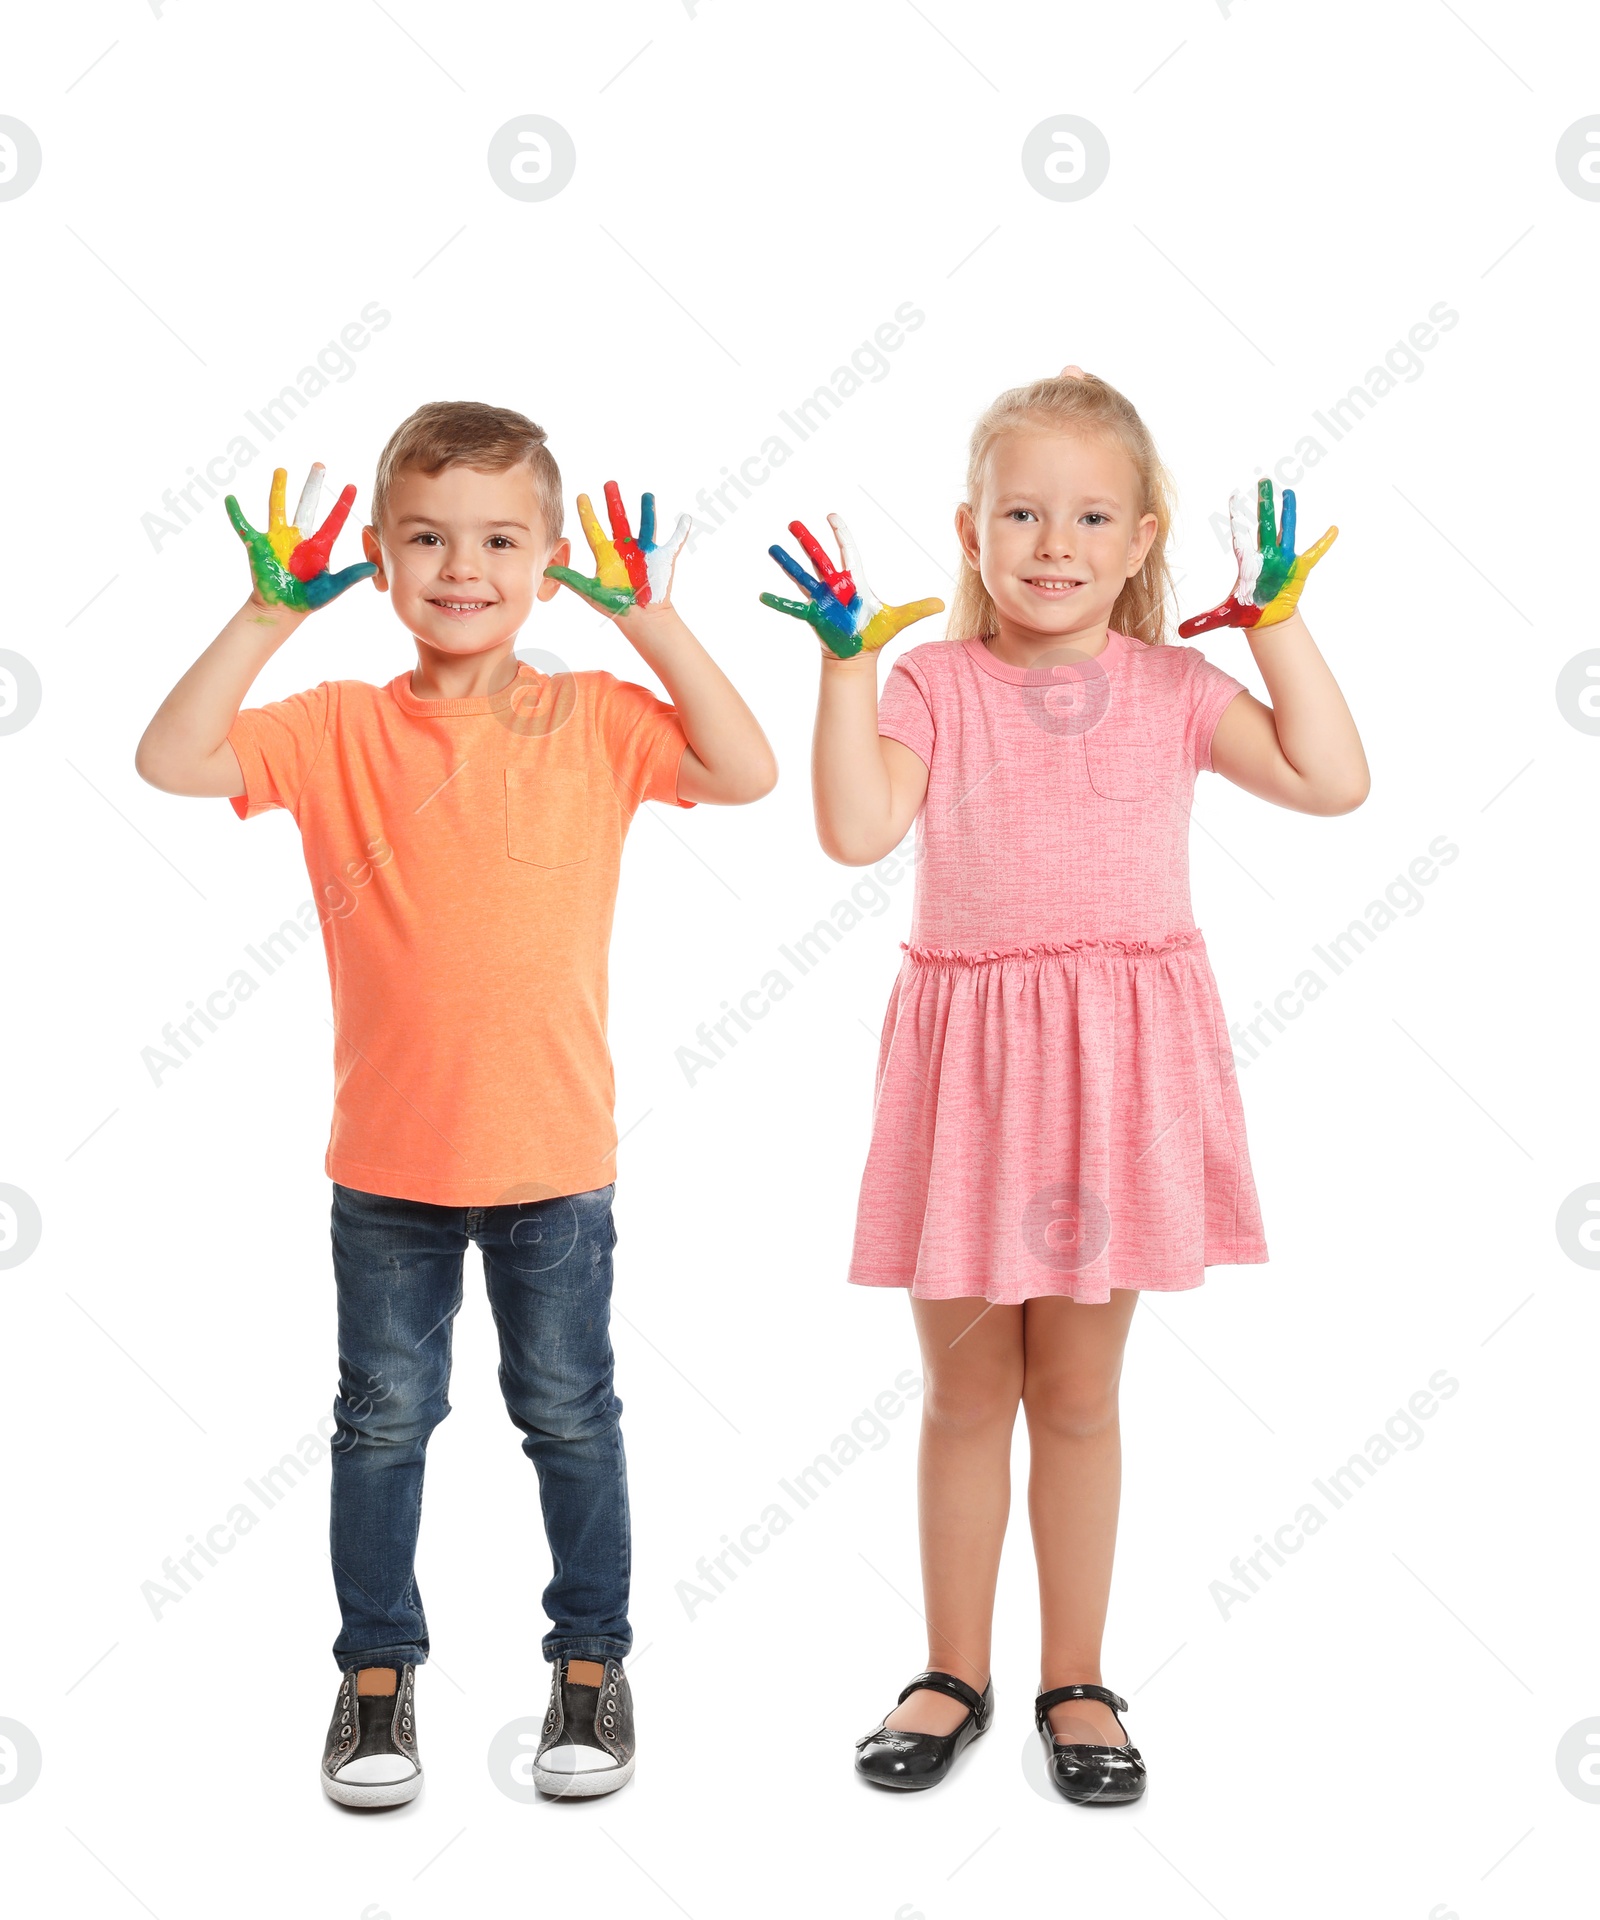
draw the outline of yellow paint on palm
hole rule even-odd
[[[780,544],[769,547],[769,554],[806,596],[801,602],[770,594],[759,595],[761,603],[810,625],[831,654],[843,660],[874,653],[909,625],[943,609],[944,602],[933,597],[898,606],[883,604],[867,585],[860,555],[849,529],[839,514],[827,516],[837,538],[843,568],[836,567],[811,532],[798,519],[788,524],[818,572],[813,576]]]
[[[936,599],[925,599],[898,606],[880,606],[867,623],[861,633],[862,651],[876,651],[910,624],[943,610],[943,601]]]
[[[1309,572],[1326,553],[1339,533],[1335,525],[1311,548],[1296,558],[1289,575],[1274,598],[1262,610],[1257,626],[1277,624],[1291,617],[1295,612]]]

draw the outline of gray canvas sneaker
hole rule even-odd
[[[343,1676],[322,1759],[321,1780],[324,1791],[342,1805],[363,1808],[394,1806],[413,1800],[422,1788],[422,1772],[417,1744],[414,1698],[415,1665],[407,1664],[396,1669],[397,1682],[394,1694],[358,1694],[358,1669],[352,1666]]]
[[[558,1797],[593,1797],[619,1790],[632,1776],[636,1758],[631,1692],[620,1659],[600,1661],[559,1659],[552,1663],[551,1697],[534,1763],[534,1782],[541,1792]],[[570,1668],[580,1668],[585,1679],[573,1679]]]

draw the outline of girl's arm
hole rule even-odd
[[[801,521],[790,521],[790,529],[817,570],[813,576],[779,545],[768,551],[806,598],[802,602],[763,592],[762,603],[810,626],[820,642],[821,678],[813,752],[813,797],[819,842],[828,856],[845,865],[871,865],[899,845],[924,801],[930,769],[910,748],[878,734],[877,660],[882,646],[907,627],[944,608],[936,597],[893,606],[880,601],[866,582],[860,553],[841,515],[827,515],[838,541],[842,571]]]
[[[877,651],[866,651],[841,660],[823,647],[812,765],[815,816],[820,845],[832,860],[851,866],[872,865],[901,843],[924,802],[930,769],[908,746],[878,734]]]
[[[730,805],[748,804],[771,791],[778,777],[774,752],[749,707],[670,604],[646,604],[616,615],[616,624],[662,681],[690,742],[679,763],[677,790],[679,799]]]
[[[1267,706],[1249,694],[1234,699],[1224,710],[1213,735],[1211,757],[1214,770],[1259,798],[1308,814],[1339,815],[1356,809],[1370,792],[1370,773],[1356,727],[1338,686],[1298,611],[1270,626],[1244,628],[1272,702]]]

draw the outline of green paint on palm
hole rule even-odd
[[[637,595],[633,588],[610,587],[602,584],[598,578],[584,575],[572,568],[552,566],[544,569],[544,577],[558,580],[613,615],[629,610],[637,604]]]
[[[759,595],[760,603],[811,625],[826,646],[839,658],[851,658],[863,651],[863,643],[859,635],[842,632],[837,623],[828,619],[817,602],[801,602],[765,592]]]
[[[1258,606],[1266,606],[1276,598],[1293,569],[1295,558],[1293,550],[1293,523],[1286,495],[1284,531],[1288,538],[1281,544],[1274,514],[1273,485],[1268,479],[1258,482],[1258,545],[1261,556],[1261,571],[1252,597]]]
[[[243,514],[235,497],[230,495],[225,497],[225,506],[234,529],[246,547],[255,587],[264,602],[300,610],[307,610],[311,605],[305,585],[279,561],[268,536],[255,529]]]

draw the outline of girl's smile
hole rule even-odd
[[[1138,515],[1139,477],[1130,456],[1108,436],[1031,427],[1005,432],[994,442],[977,496],[957,513],[957,531],[967,558],[978,570],[994,606],[998,629],[990,644],[996,656],[1025,667],[1042,648],[1069,640],[1091,656],[1103,645],[1110,615],[1129,578],[1139,572],[1157,529],[1155,514]]]

